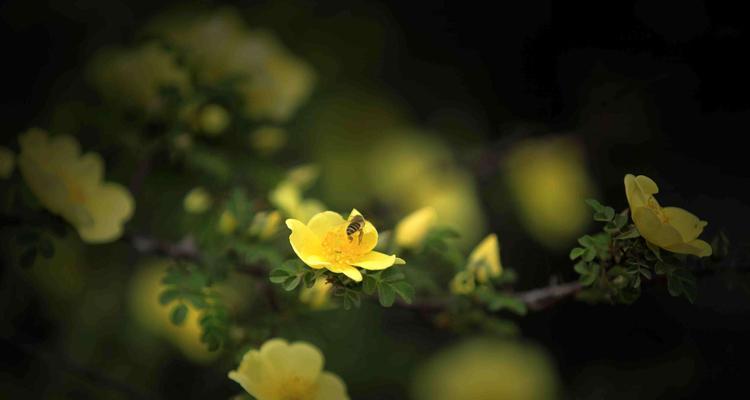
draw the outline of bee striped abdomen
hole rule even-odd
[[[349,224],[346,229],[346,234],[349,238],[350,242],[353,238],[352,239],[352,235],[359,231],[360,233],[359,237],[359,241],[361,242],[363,230],[365,223],[364,219],[361,215],[356,215]]]

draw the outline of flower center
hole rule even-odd
[[[663,224],[665,224],[669,222],[669,218],[665,215],[661,207],[657,201],[653,196],[650,196],[647,201],[647,207],[653,210],[659,219]]]
[[[347,264],[351,261],[356,260],[364,254],[363,248],[360,244],[356,232],[352,237],[352,241],[346,234],[347,223],[334,228],[326,233],[321,244],[327,260],[329,260],[337,264]]]

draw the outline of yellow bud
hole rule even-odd
[[[227,210],[225,210],[221,215],[219,220],[218,229],[220,233],[227,234],[232,234],[236,229],[238,224],[236,219],[232,213]]]
[[[281,214],[276,210],[269,212],[260,212],[255,214],[249,230],[249,234],[257,236],[262,240],[268,239],[278,232],[281,221]]]
[[[205,212],[211,205],[212,199],[209,193],[202,187],[197,187],[188,192],[183,201],[183,205],[186,211],[190,213],[197,214]]]
[[[226,130],[231,121],[231,116],[224,107],[216,104],[208,104],[201,110],[199,123],[201,128],[204,133],[210,136],[217,136]]]
[[[450,284],[451,292],[455,294],[468,294],[474,291],[476,285],[475,282],[474,275],[468,271],[460,271],[455,275]]]
[[[287,135],[285,130],[281,128],[272,126],[266,126],[255,130],[250,135],[250,145],[256,150],[261,153],[269,155],[274,153],[283,147],[287,141]]]

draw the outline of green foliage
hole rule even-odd
[[[307,267],[298,259],[289,259],[281,266],[270,271],[269,278],[270,282],[281,285],[284,290],[291,291],[297,288],[303,281],[306,287],[312,287],[315,281],[319,277],[324,273],[325,269],[314,270]]]
[[[666,276],[669,293],[673,296],[683,296],[691,302],[695,299],[695,278],[686,265],[683,257],[664,251],[643,239],[634,225],[628,223],[628,210],[615,214],[614,209],[605,206],[592,198],[586,201],[594,211],[593,219],[605,223],[601,232],[593,235],[585,235],[578,240],[580,247],[573,248],[568,256],[575,262],[574,269],[579,275],[579,281],[587,288],[578,294],[580,299],[592,302],[604,301],[622,304],[630,304],[639,298],[644,281],[652,280],[654,274]]]
[[[405,280],[405,276],[403,272],[399,271],[397,267],[393,267],[385,270],[365,274],[363,278],[363,290],[366,294],[371,295],[377,292],[379,303],[384,307],[391,307],[396,300],[396,296],[400,297],[405,303],[410,304],[413,302],[415,291],[412,285]]]
[[[230,322],[226,308],[218,295],[210,286],[210,281],[204,272],[195,264],[180,263],[168,269],[166,274],[162,281],[164,289],[159,296],[159,303],[165,306],[174,303],[170,313],[170,319],[172,323],[179,326],[184,322],[191,311],[188,304],[201,314],[199,322],[202,328],[201,341],[206,344],[210,351],[217,351],[227,341]]]

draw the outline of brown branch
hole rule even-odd
[[[569,296],[574,295],[580,291],[583,287],[583,285],[577,281],[562,284],[558,284],[518,293],[517,296],[521,301],[523,301],[530,310],[542,310],[552,305]]]
[[[200,253],[193,239],[189,236],[177,243],[171,243],[145,236],[133,235],[128,237],[134,248],[141,253],[161,255],[177,259],[183,259],[196,261],[200,259]],[[570,296],[574,295],[581,290],[583,286],[578,281],[560,284],[556,284],[523,292],[512,293],[531,310],[536,311],[547,308]],[[447,309],[447,302],[442,299],[425,299],[411,304],[402,301],[396,302],[395,306],[425,314],[438,313]],[[245,264],[236,266],[235,271],[258,278],[267,283],[268,268],[258,264]],[[270,284],[263,288],[268,299],[269,305],[273,310],[278,311],[278,303]]]

